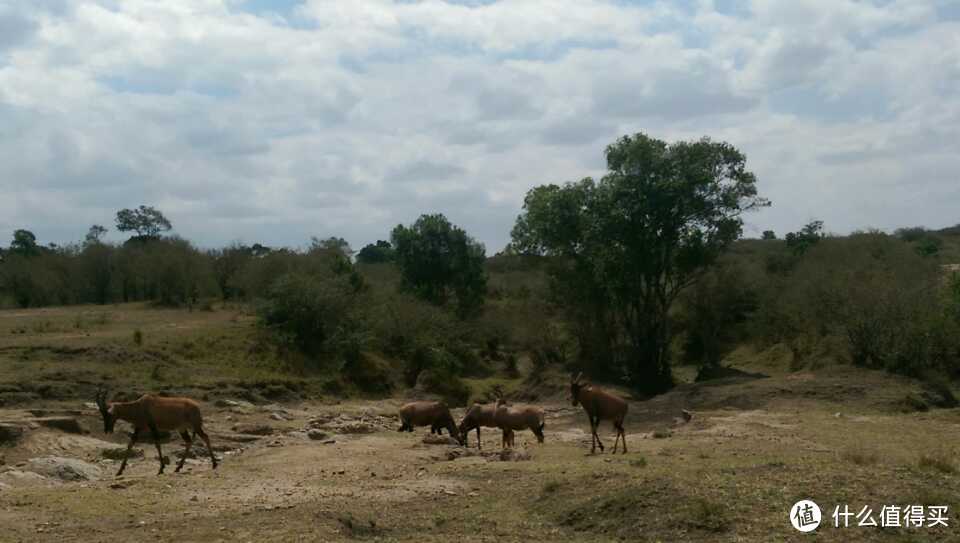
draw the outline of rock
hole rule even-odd
[[[25,430],[20,426],[4,423],[0,423],[0,445],[12,445],[19,441],[22,437]]]
[[[329,439],[321,442],[323,443],[321,444],[335,444],[337,440],[333,439]]]
[[[254,405],[250,402],[243,400],[219,399],[214,402],[214,406],[221,408],[228,408],[244,410],[245,409],[253,409]]]
[[[273,413],[269,416],[272,420],[281,421],[285,421],[287,420],[284,416],[279,413]]]
[[[113,460],[122,460],[126,454],[127,447],[110,447],[101,449],[100,453],[102,457]],[[129,458],[144,458],[144,450],[140,448],[131,449]]]
[[[503,449],[490,459],[495,459],[501,461],[526,461],[531,460],[530,454],[525,451],[522,451],[514,449]]]
[[[78,420],[72,417],[52,416],[48,417],[35,418],[30,421],[44,427],[55,429],[68,433],[77,434],[81,434],[88,433]]]
[[[682,413],[682,418],[683,418],[685,422],[689,422],[692,420],[693,414],[689,411],[683,408]]]
[[[312,440],[323,440],[327,438],[328,434],[322,430],[316,429],[311,429],[307,431],[307,437]]]
[[[263,436],[274,434],[274,429],[268,425],[262,424],[237,424],[232,427],[233,431],[243,434]]]
[[[10,487],[16,487],[38,485],[47,485],[51,482],[47,478],[37,473],[29,471],[13,470],[0,473],[0,484],[4,484]]]
[[[376,428],[369,424],[362,422],[350,422],[346,423],[340,424],[333,429],[338,433],[345,434],[363,434],[376,432]]]
[[[459,447],[458,448],[454,448],[447,451],[446,456],[447,460],[453,461],[459,458],[469,457],[476,456],[480,456],[481,452],[476,449]]]
[[[116,490],[126,489],[136,484],[137,481],[133,479],[129,479],[127,480],[123,480],[114,482],[109,485],[109,488]]]
[[[428,434],[423,437],[423,443],[428,444],[433,444],[450,445],[459,446],[459,442],[452,437],[448,436],[431,434]]]
[[[65,481],[97,480],[102,476],[102,471],[98,466],[76,459],[51,456],[30,459],[27,463],[28,470],[44,476]]]
[[[214,436],[215,439],[241,443],[247,443],[257,441],[263,438],[260,436],[251,434],[229,433],[219,433]]]

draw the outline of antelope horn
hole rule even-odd
[[[573,380],[574,383],[578,383],[580,380],[583,374],[583,373],[581,370]]]

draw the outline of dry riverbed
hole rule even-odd
[[[788,522],[787,511],[798,499],[811,498],[825,510],[819,541],[912,541],[957,539],[959,410],[951,409],[905,412],[902,397],[923,393],[908,381],[851,369],[831,373],[785,372],[759,379],[735,378],[704,384],[689,384],[653,401],[632,403],[627,425],[629,454],[590,454],[586,418],[576,408],[556,402],[547,405],[546,445],[539,446],[530,432],[518,436],[518,450],[501,455],[496,431],[483,431],[484,453],[431,439],[428,432],[398,433],[395,412],[400,400],[254,405],[235,399],[204,404],[208,429],[222,466],[213,472],[201,446],[180,474],[158,475],[155,446],[144,442],[122,478],[114,477],[125,442],[124,432],[106,437],[92,404],[57,402],[0,412],[0,541],[125,541],[150,539],[188,541],[322,541],[345,540],[414,541],[616,541],[744,541],[801,540]],[[929,529],[833,528],[830,514],[836,504],[852,508],[910,503],[950,506],[950,528]],[[183,445],[175,439],[163,445],[164,454],[174,462]],[[614,432],[605,424],[602,435],[611,446]],[[685,422],[680,409],[691,409],[694,418]]]

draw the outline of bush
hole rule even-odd
[[[360,389],[366,392],[381,394],[388,394],[393,388],[390,366],[384,361],[374,356],[364,353],[357,353],[356,355],[347,357],[343,369],[343,374]]]
[[[679,325],[684,332],[683,351],[683,360],[703,367],[717,366],[725,355],[734,349],[743,334],[741,329],[757,306],[757,297],[753,286],[748,284],[743,266],[722,262],[702,277],[694,287],[688,291],[682,302],[683,309]]]
[[[267,300],[260,305],[258,313],[262,324],[274,333],[275,338],[283,344],[293,347],[311,356],[337,351],[342,348],[355,354],[359,351],[358,338],[360,325],[355,302],[358,294],[345,276],[329,274],[325,277],[312,276],[301,272],[295,272],[280,277],[268,291]]]
[[[850,361],[858,365],[887,370],[912,376],[921,376],[930,372],[956,375],[960,366],[960,319],[952,317],[950,288],[945,289],[940,268],[935,261],[921,256],[908,245],[878,231],[852,235],[846,238],[827,238],[810,247],[791,272],[782,276],[769,275],[759,295],[758,309],[751,323],[758,337],[770,343],[782,342],[791,347],[797,360],[815,352],[820,344],[831,344],[831,338],[841,338]]]
[[[452,407],[466,406],[470,398],[471,392],[470,388],[454,373],[438,368],[432,368],[422,372],[418,378],[417,387],[425,392],[435,394],[439,396]]]
[[[404,370],[404,377],[408,386],[413,386],[417,384],[422,373],[428,370],[434,370],[445,375],[460,375],[463,369],[458,360],[442,347],[434,346],[420,346],[407,358]]]

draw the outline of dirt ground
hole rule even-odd
[[[221,465],[215,472],[201,449],[178,475],[171,466],[160,476],[154,444],[141,442],[123,477],[115,477],[128,428],[121,421],[115,434],[107,435],[91,400],[30,397],[0,408],[0,541],[381,541],[808,541],[960,541],[960,474],[960,409],[933,408],[930,393],[914,381],[844,366],[792,372],[775,354],[744,351],[730,363],[763,376],[737,376],[701,383],[686,382],[668,394],[643,402],[631,402],[627,425],[629,453],[612,455],[613,429],[605,423],[601,434],[608,451],[591,456],[586,416],[565,401],[562,386],[546,394],[546,443],[539,446],[531,433],[518,434],[516,454],[500,455],[498,431],[483,429],[483,454],[476,450],[476,433],[470,433],[470,448],[423,442],[430,432],[400,433],[395,413],[402,400],[250,402],[213,394],[203,404],[206,425]],[[856,512],[869,505],[878,521],[881,506],[948,506],[948,528],[860,527],[835,528],[831,515],[838,504]],[[820,505],[824,519],[814,534],[797,533],[787,518],[792,504],[807,497]],[[49,371],[68,375],[69,353],[63,356],[55,348],[41,362]],[[177,460],[182,444],[175,439],[161,446],[172,463]],[[17,371],[28,372],[31,362],[17,352]],[[10,364],[0,375],[29,381],[29,373],[14,374]],[[683,408],[693,413],[689,423],[681,416]]]
[[[958,479],[955,469],[960,413],[955,409],[905,414],[876,408],[855,410],[818,397],[848,386],[835,377],[818,384],[816,374],[797,375],[708,386],[689,386],[651,402],[632,404],[628,454],[609,455],[612,430],[604,429],[607,453],[590,455],[585,417],[568,405],[548,405],[547,443],[540,447],[529,433],[518,438],[518,449],[530,459],[501,459],[497,432],[482,432],[486,456],[451,445],[423,443],[428,432],[396,433],[395,401],[353,402],[336,405],[207,406],[207,424],[223,464],[214,472],[205,456],[189,459],[183,473],[158,475],[155,448],[150,444],[137,445],[146,455],[133,460],[122,478],[114,478],[116,448],[124,445],[124,435],[105,436],[95,412],[89,405],[63,405],[42,411],[1,410],[0,422],[26,424],[18,444],[0,449],[4,458],[0,479],[0,538],[4,541],[125,541],[147,539],[190,541],[322,541],[364,539],[386,541],[500,541],[543,540],[734,541],[799,540],[786,515],[793,502],[810,497],[825,510],[819,539],[903,541],[956,538]],[[950,529],[832,528],[828,510],[838,504],[883,506],[910,502],[950,506]],[[69,469],[30,477],[33,459],[52,456],[80,459],[96,470],[88,476]],[[36,415],[73,417],[90,433],[75,434],[39,425]],[[728,404],[734,397],[766,399],[763,406],[702,408],[705,403]],[[667,417],[683,405],[693,410],[689,424]],[[175,441],[162,445],[173,460],[181,445]],[[942,466],[921,460],[928,456],[948,463]],[[790,382],[803,382],[800,399]]]

